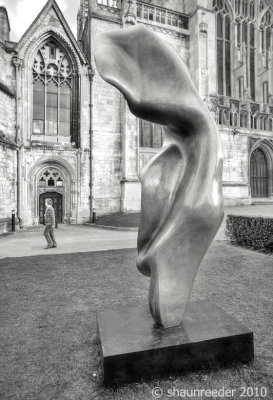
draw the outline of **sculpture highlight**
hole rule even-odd
[[[179,325],[182,321],[192,290],[195,278],[202,260],[221,224],[223,217],[223,200],[221,184],[223,157],[218,129],[210,113],[195,89],[186,66],[174,48],[140,24],[136,27],[102,34],[95,45],[95,57],[97,68],[103,79],[118,88],[125,97],[132,113],[138,117],[164,126],[164,144],[160,151],[146,166],[141,172],[140,179],[142,186],[142,212],[138,236],[138,248],[137,267],[144,274],[151,277],[150,283],[149,304],[151,313],[156,323],[166,328]]]

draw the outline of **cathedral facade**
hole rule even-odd
[[[273,3],[268,0],[81,0],[78,16],[78,31],[75,39],[55,0],[49,0],[18,43],[11,42],[8,12],[4,7],[0,8],[0,231],[7,230],[10,222],[11,210],[15,210],[21,227],[42,223],[45,197],[52,197],[59,222],[70,223],[83,223],[89,219],[94,209],[98,215],[120,212],[139,211],[141,190],[138,177],[141,170],[162,146],[164,138],[163,127],[138,119],[131,114],[124,98],[116,89],[103,81],[96,70],[93,53],[95,39],[105,31],[128,28],[141,23],[175,47],[189,68],[195,86],[218,124],[224,152],[223,189],[226,204],[239,204],[266,203],[273,201],[273,112],[272,51]]]
[[[15,210],[20,226],[31,226],[43,222],[43,215],[45,211],[45,198],[52,198],[58,222],[79,223],[89,219],[90,191],[89,181],[90,153],[90,94],[88,90],[89,84],[89,64],[65,20],[56,2],[49,0],[18,43],[11,42],[9,37],[10,29],[8,13],[4,7],[0,7],[0,19],[1,23],[0,40],[0,167],[1,174],[0,189],[0,231],[9,229],[12,210]]]
[[[271,1],[263,0],[170,0],[131,1],[100,0],[87,2],[83,1],[81,11],[78,16],[79,38],[83,49],[94,71],[94,77],[92,81],[93,105],[92,133],[93,153],[104,155],[107,150],[107,163],[99,164],[94,157],[93,161],[94,199],[95,205],[106,211],[113,210],[139,209],[139,196],[140,192],[138,176],[144,165],[157,153],[163,142],[162,127],[139,120],[131,115],[123,99],[116,90],[103,82],[96,71],[92,50],[97,37],[103,32],[115,29],[123,29],[141,23],[172,45],[186,62],[197,90],[206,103],[219,127],[224,153],[223,188],[225,203],[230,205],[249,204],[256,202],[268,202],[272,200],[273,121],[272,44],[273,10]],[[109,189],[108,196],[103,195]]]

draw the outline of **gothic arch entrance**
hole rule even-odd
[[[45,204],[45,200],[49,197],[52,201],[54,210],[55,210],[55,217],[57,222],[62,223],[63,221],[63,198],[62,194],[55,192],[46,192],[39,195],[39,222],[42,224],[44,221],[44,216],[46,208]]]
[[[264,152],[261,148],[256,148],[251,155],[250,164],[250,174],[251,194],[253,198],[264,198],[269,196],[269,183],[268,164],[266,156]]]
[[[69,162],[65,159],[55,156],[42,157],[28,170],[28,209],[29,219],[33,225],[41,223],[43,210],[43,206],[40,202],[40,196],[42,195],[50,198],[51,195],[57,199],[58,211],[58,221],[64,223],[68,223],[72,220],[76,219],[76,203],[75,176],[75,172],[73,166],[73,159]]]

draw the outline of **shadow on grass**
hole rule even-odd
[[[113,389],[107,389],[101,386],[101,363],[100,350],[96,340],[96,315],[98,311],[120,309],[126,307],[134,307],[146,303],[149,284],[149,279],[141,275],[135,267],[136,250],[124,250],[19,258],[11,258],[0,260],[1,355],[0,390],[0,399],[23,400],[112,399],[128,400],[135,399],[152,399],[152,389],[156,386],[161,386],[165,394],[162,398],[168,398],[167,391],[172,388],[183,389],[219,389],[223,387],[236,390],[233,399],[241,399],[240,387],[267,387],[268,393],[265,398],[273,400],[271,389],[273,365],[272,342],[272,286],[273,278],[272,257],[229,245],[223,242],[214,242],[203,262],[196,280],[193,292],[193,299],[207,299],[217,304],[240,321],[254,332],[255,342],[255,362],[248,365],[235,365],[222,369],[207,369],[178,376],[169,377],[131,384]]]

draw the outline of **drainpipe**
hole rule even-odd
[[[81,206],[81,185],[82,175],[81,166],[82,146],[81,135],[79,135],[77,139],[78,139],[78,143],[77,162],[77,197],[76,218],[76,224],[80,223],[79,222],[78,220],[79,216],[79,206]],[[77,129],[78,135],[81,131],[81,106],[80,108],[81,102],[81,76],[79,75],[77,79],[78,92],[77,101],[77,120],[78,122]]]
[[[120,210],[123,214],[125,207],[124,208],[125,201],[125,191],[126,187],[125,187],[127,179],[127,135],[126,128],[129,109],[127,102],[123,96],[121,96],[121,132],[122,154],[122,176],[121,183],[122,187],[121,194],[121,205]],[[121,3],[121,8],[122,30],[132,26],[136,25],[136,13],[135,15],[136,8],[136,4],[135,0],[127,0],[127,2],[123,1]]]
[[[125,189],[127,173],[127,139],[126,132],[127,110],[127,104],[125,99],[122,95],[121,98],[121,130],[122,162],[122,169],[121,190],[121,197],[120,212],[123,213],[124,211],[125,193]]]
[[[93,189],[93,79],[95,75],[95,71],[92,66],[92,31],[91,27],[92,17],[91,15],[92,7],[89,12],[90,12],[89,21],[89,41],[90,57],[89,61],[90,65],[88,68],[88,74],[90,85],[89,83],[90,93],[90,103],[89,107],[90,117],[90,124],[89,135],[90,141],[89,139],[90,145],[90,214],[89,219],[91,223],[92,221],[94,204]]]
[[[95,73],[95,71],[91,68],[93,67],[89,67],[88,72],[89,79],[90,85],[89,83],[90,89],[90,127],[89,131],[90,145],[90,216],[89,220],[92,221],[93,210],[94,206],[93,193],[93,92],[93,80]]]
[[[17,57],[13,57],[13,63],[15,67],[16,81],[16,103],[15,107],[16,121],[16,138],[15,140],[18,147],[17,150],[17,216],[19,223],[19,227],[22,228],[21,207],[21,168],[21,139],[19,133],[19,71],[23,66],[23,60],[22,60]]]

